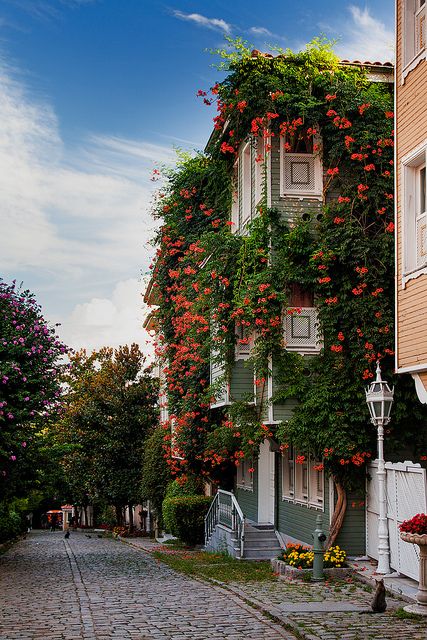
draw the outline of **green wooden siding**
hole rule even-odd
[[[253,490],[251,491],[244,489],[240,489],[236,487],[235,492],[236,497],[245,517],[252,522],[258,522],[258,465],[257,461],[254,461],[253,486]]]
[[[256,399],[257,413],[261,422],[267,422],[268,418],[268,399],[267,395],[268,388],[266,379],[265,383],[260,384],[256,386]]]
[[[277,466],[278,474],[276,486],[277,488],[277,521],[276,526],[279,532],[286,536],[290,536],[306,544],[311,545],[313,544],[312,534],[316,527],[316,518],[319,513],[323,516],[323,527],[326,533],[328,533],[329,519],[329,492],[328,481],[326,480],[324,486],[324,511],[301,504],[297,504],[286,500],[282,500],[281,476],[282,472],[281,465],[281,456],[279,456],[279,461]]]
[[[253,365],[246,360],[241,359],[235,361],[232,371],[230,385],[230,397],[231,401],[239,401],[246,400],[253,401],[254,391],[254,380]]]
[[[366,531],[365,508],[365,496],[363,492],[358,493],[349,493],[347,497],[347,507],[345,517],[341,531],[337,539],[337,544],[346,551],[349,555],[365,555],[366,551]]]

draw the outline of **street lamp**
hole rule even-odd
[[[384,426],[389,423],[394,393],[394,388],[390,389],[389,385],[381,377],[381,369],[378,359],[376,371],[376,379],[366,389],[366,399],[371,417],[371,421],[377,428],[378,466],[377,474],[378,480],[379,506],[378,533],[378,561],[377,574],[386,574],[390,573],[390,553],[388,537],[387,512],[386,476],[383,445],[384,441]]]

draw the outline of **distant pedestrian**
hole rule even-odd
[[[54,512],[51,517],[51,526],[50,530],[54,532],[56,530],[57,524],[57,516]]]

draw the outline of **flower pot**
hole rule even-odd
[[[421,534],[402,532],[401,531],[400,536],[402,540],[408,543],[417,544],[419,547],[420,552],[419,567],[419,582],[418,591],[416,595],[417,604],[404,607],[405,611],[427,616],[427,534]]]

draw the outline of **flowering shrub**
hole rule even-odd
[[[170,420],[164,422],[164,454],[173,475],[184,478],[190,474],[221,480],[245,459],[256,459],[261,441],[274,435],[263,420],[269,376],[273,376],[274,402],[279,404],[295,398],[298,402],[291,419],[278,425],[274,436],[283,447],[291,444],[302,454],[322,459],[326,473],[333,476],[337,492],[342,494],[369,459],[375,446],[375,434],[369,425],[363,387],[372,377],[376,359],[381,359],[384,375],[391,378],[394,367],[394,290],[393,269],[394,257],[392,184],[393,152],[392,90],[388,83],[371,83],[363,69],[340,65],[329,46],[316,41],[301,52],[275,56],[253,53],[238,41],[232,54],[220,53],[228,73],[224,81],[199,94],[207,104],[217,107],[213,131],[206,153],[179,159],[178,168],[170,173],[155,202],[155,216],[163,221],[157,236],[157,254],[151,269],[158,327],[155,345],[157,355],[163,360]],[[302,216],[268,207],[266,183],[270,158],[282,146],[289,152],[303,142],[315,153],[320,151],[326,172],[322,201]],[[265,157],[257,158],[264,174],[263,192],[257,214],[242,235],[232,232],[231,209],[236,200],[236,186],[233,175],[239,148],[249,137],[265,149]],[[310,294],[316,307],[324,348],[308,359],[286,349],[283,330],[285,308],[298,314],[299,304],[292,301],[293,285]],[[247,344],[250,335],[253,339],[249,363],[256,370],[257,403],[235,402],[226,410],[210,409],[221,385],[233,370],[237,344]],[[401,375],[396,383],[394,429],[409,441],[419,437],[426,410],[414,402],[413,380]],[[225,369],[224,378],[210,386],[210,358]],[[338,511],[330,530],[336,535],[335,521],[339,523]],[[336,502],[345,511],[345,499]]]
[[[305,546],[300,544],[288,543],[284,551],[278,558],[290,566],[301,569],[307,569],[313,567],[314,553],[311,547]]]
[[[416,515],[412,518],[403,522],[399,527],[401,532],[408,533],[423,535],[423,534],[427,534],[427,514],[422,513]]]
[[[284,551],[278,558],[290,566],[300,569],[308,569],[313,567],[314,553],[311,547],[305,546],[300,544],[288,543]],[[324,568],[340,568],[345,566],[346,556],[346,552],[337,545],[332,547],[331,547],[324,552]]]
[[[324,568],[339,568],[345,566],[346,556],[346,552],[337,545],[335,545],[326,550],[324,554]]]
[[[57,336],[55,327],[50,325],[44,318],[34,294],[16,285],[15,281],[8,285],[0,277],[0,494],[2,498],[22,489],[22,485],[26,478],[31,479],[39,462],[35,464],[31,457],[36,455],[40,438],[36,436],[39,425],[45,426],[50,417],[58,414],[61,410],[61,389],[59,379],[60,362],[68,350]]]

